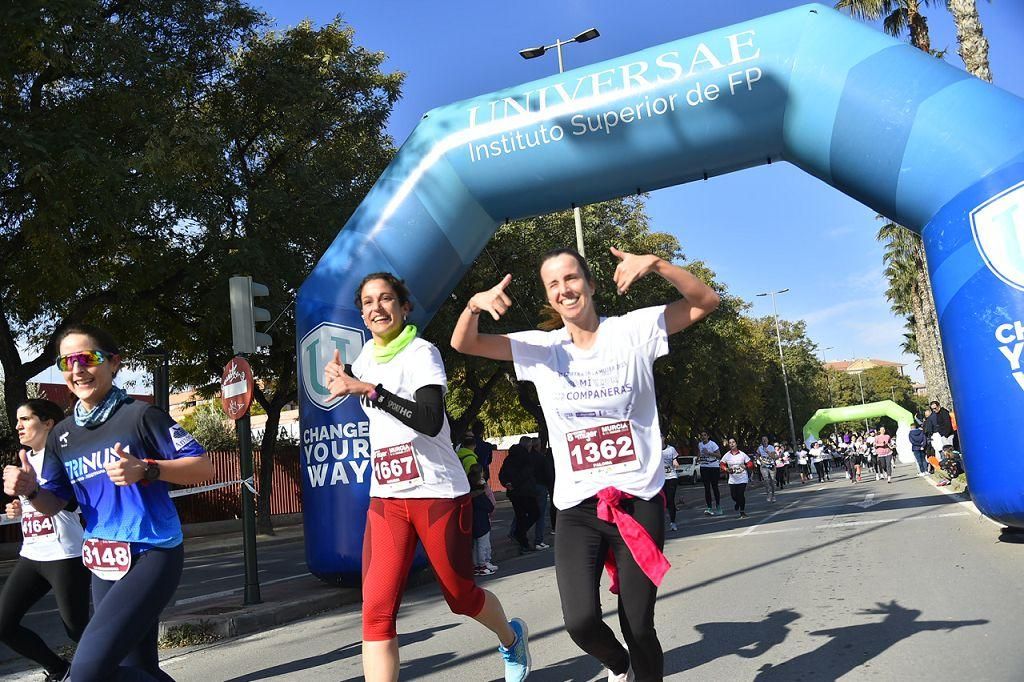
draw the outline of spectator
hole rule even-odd
[[[471,485],[477,475],[482,478],[482,471],[476,475],[471,474],[471,470],[475,467],[479,472],[482,468],[474,450],[475,440],[473,433],[466,432],[463,436],[460,443],[461,447],[456,452],[462,464]]]
[[[535,494],[537,501],[538,514],[534,529],[534,545],[536,549],[541,550],[549,548],[549,544],[545,542],[546,523],[550,504],[550,494],[546,479],[547,475],[547,468],[540,438],[532,438],[530,446],[530,457],[534,472],[535,483]]]
[[[951,444],[944,446],[942,451],[941,470],[948,478],[937,485],[944,486],[948,485],[964,472],[963,462],[960,453],[955,450]]]
[[[537,516],[536,478],[529,450],[522,444],[516,444],[511,447],[499,473],[499,480],[504,487],[515,512],[514,529],[513,535],[522,553],[536,551],[527,534],[536,522]]]
[[[492,553],[490,537],[490,516],[495,508],[491,496],[487,494],[487,484],[482,475],[483,470],[478,466],[472,470],[475,477],[470,479],[471,491],[473,502],[473,543],[474,575],[479,576],[491,575],[498,570],[498,566],[491,563]]]
[[[953,433],[952,420],[949,411],[945,408],[941,406],[937,399],[930,402],[931,414],[930,419],[932,424],[931,433],[931,440],[932,446],[937,456],[944,451],[944,446],[953,444]]]
[[[494,445],[483,439],[484,425],[479,419],[474,421],[471,428],[475,441],[474,451],[482,468],[485,480],[490,480],[490,468],[493,457]]]
[[[926,442],[926,436],[919,422],[916,419],[908,435],[914,457],[917,462],[919,469],[919,476],[925,476],[928,472],[928,465],[925,452]]]

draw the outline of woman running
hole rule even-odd
[[[753,463],[750,457],[739,449],[735,439],[731,438],[727,441],[729,450],[721,459],[721,469],[729,475],[728,481],[730,488],[730,493],[734,503],[734,510],[738,511],[741,519],[747,518],[745,511],[745,490],[749,481],[748,470],[753,469]],[[766,480],[771,481],[771,476],[767,475]]]
[[[181,526],[166,484],[196,484],[211,477],[215,472],[205,452],[192,436],[160,409],[131,398],[112,382],[122,363],[118,344],[107,332],[89,325],[73,325],[60,334],[57,364],[70,391],[78,398],[73,415],[58,423],[49,435],[40,476],[29,467],[7,467],[4,472],[4,492],[26,496],[40,514],[53,515],[66,508],[70,500],[77,500],[86,523],[81,559],[93,574],[91,579],[94,613],[79,643],[71,665],[71,679],[77,682],[105,682],[113,680],[171,680],[159,667],[157,640],[160,613],[174,594],[182,573],[184,557]]]
[[[473,295],[461,315],[452,336],[451,346],[462,353],[513,362],[518,380],[534,382],[549,431],[556,467],[554,502],[560,511],[555,550],[556,575],[566,628],[575,643],[609,669],[609,680],[662,680],[663,652],[653,623],[657,587],[669,565],[660,551],[664,540],[663,466],[660,451],[661,439],[652,366],[655,360],[668,352],[668,336],[683,330],[711,313],[718,306],[719,295],[687,271],[653,255],[635,255],[611,248],[618,262],[613,278],[618,294],[625,294],[638,279],[654,272],[674,286],[682,297],[671,304],[636,310],[622,316],[601,318],[594,300],[596,283],[585,260],[573,249],[557,249],[543,256],[539,273],[549,307],[561,318],[562,328],[551,331],[528,331],[505,335],[478,334],[479,315],[485,311],[497,321],[512,305],[505,291],[512,278],[508,274],[492,289]],[[626,648],[602,620],[599,591],[601,565],[612,567],[613,591],[619,590],[618,611]]]
[[[892,456],[893,452],[891,438],[886,432],[885,426],[881,426],[874,442],[876,457],[878,461],[878,468],[888,483],[891,483],[893,467],[892,464]]]
[[[770,446],[766,450],[763,446],[758,448],[756,455],[756,465],[761,473],[761,477],[765,484],[765,488],[768,502],[772,504],[775,500],[775,489],[776,485],[775,470],[777,465],[775,455]]]
[[[89,592],[90,574],[81,561],[83,532],[78,514],[71,511],[61,511],[50,517],[37,512],[29,498],[21,497],[9,503],[6,508],[8,518],[21,518],[23,542],[19,558],[0,592],[0,641],[17,653],[36,662],[46,670],[45,681],[65,680],[71,664],[53,652],[39,636],[20,623],[28,610],[52,589],[66,633],[71,640],[79,642],[89,619]],[[18,439],[27,450],[20,453],[21,466],[30,468],[42,483],[46,480],[38,474],[42,467],[47,436],[56,424],[64,419],[64,413],[56,403],[42,399],[31,399],[19,406],[16,413]]]
[[[665,498],[666,507],[669,517],[669,530],[674,531],[678,530],[676,523],[677,518],[676,497],[678,482],[676,468],[679,464],[678,460],[680,456],[677,450],[663,438],[662,442],[663,448],[661,453],[665,479],[662,492]]]
[[[365,277],[355,293],[355,302],[372,337],[350,368],[342,365],[338,351],[324,371],[332,397],[353,395],[361,398],[369,421],[373,473],[364,539],[362,577],[363,607],[363,676],[370,682],[398,680],[400,659],[396,627],[397,615],[418,540],[422,543],[451,611],[473,618],[496,634],[505,663],[505,680],[518,682],[527,678],[530,667],[527,626],[519,619],[507,620],[499,599],[475,584],[472,556],[472,504],[468,479],[452,445],[444,406],[447,378],[438,348],[417,336],[417,327],[405,322],[412,309],[411,296],[403,281],[388,272],[376,272]]]
[[[719,486],[720,474],[720,449],[717,443],[709,439],[708,432],[701,432],[698,447],[698,458],[700,475],[704,488],[706,505],[705,516],[722,515]],[[712,508],[712,495],[714,500],[714,508]]]

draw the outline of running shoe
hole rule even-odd
[[[876,481],[880,481],[880,477],[881,478],[879,473],[876,473]]]
[[[624,674],[616,674],[609,670],[607,678],[609,682],[634,682],[635,678],[631,666]]]
[[[704,515],[709,516],[713,516],[714,512],[711,507],[707,507],[704,512]]]
[[[725,514],[721,508],[722,507],[717,507],[716,510],[716,514],[717,516],[721,516]]]
[[[740,520],[741,519],[745,519],[748,518],[746,514],[744,514],[746,513],[741,511],[739,515]]]
[[[535,549],[540,550],[542,550],[550,548],[549,544],[542,542],[540,542],[535,544]]]
[[[673,522],[670,522],[669,526],[669,530],[672,531],[677,531],[678,529],[677,524]]]
[[[499,567],[491,562],[488,562],[483,565],[488,568],[493,572],[497,571]]]
[[[474,576],[485,576],[493,574],[495,571],[484,565],[474,567]]]
[[[526,680],[531,668],[531,662],[528,643],[529,638],[528,629],[524,621],[518,618],[514,618],[508,622],[516,637],[514,643],[508,648],[499,645],[498,650],[505,662],[505,682],[521,682]]]

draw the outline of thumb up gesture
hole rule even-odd
[[[144,463],[123,449],[120,442],[114,444],[114,452],[118,455],[118,459],[107,462],[104,467],[109,478],[115,485],[122,486],[132,485],[143,478],[146,467]]]
[[[21,450],[19,454],[20,466],[9,465],[4,468],[3,475],[3,485],[5,493],[12,496],[30,494],[38,488],[36,473],[30,464],[28,458],[27,451]]]

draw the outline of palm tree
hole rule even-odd
[[[919,235],[902,226],[889,223],[878,232],[878,239],[888,244],[883,258],[890,284],[889,291],[895,295],[889,298],[897,315],[913,316],[916,345],[929,392],[940,403],[953,405],[943,356],[936,309],[930,281],[927,272],[927,263],[923,241]],[[835,7],[861,19],[872,21],[882,19],[885,32],[898,38],[909,28],[911,45],[932,55],[926,17],[921,12],[922,7],[936,4],[937,0],[837,0]],[[903,300],[901,291],[905,291],[908,298]]]
[[[978,78],[987,82],[993,82],[988,59],[988,41],[984,35],[975,0],[947,0],[947,7],[953,17],[956,28],[958,44],[958,52],[964,63],[967,71]]]

